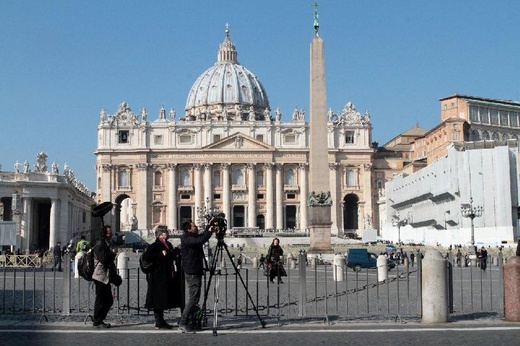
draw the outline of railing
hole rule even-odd
[[[367,269],[357,272],[339,265],[306,263],[304,255],[300,254],[295,265],[291,262],[286,265],[287,277],[283,277],[284,283],[271,283],[263,273],[263,268],[255,268],[245,263],[238,271],[229,261],[220,260],[214,274],[205,273],[201,304],[206,295],[206,319],[211,318],[215,313],[219,316],[255,318],[257,312],[262,319],[287,320],[304,318],[360,320],[381,319],[397,321],[402,319],[417,320],[421,318],[421,260],[418,252],[416,266],[399,265],[388,273],[388,280],[379,281],[377,269]],[[52,314],[88,316],[93,312],[95,293],[91,282],[73,278],[70,272],[71,260],[63,259],[63,272],[54,272],[45,265],[41,268],[0,268],[0,314],[14,314],[29,313],[41,315],[41,320]],[[502,267],[490,265],[485,273],[476,267],[454,267],[449,283],[451,308],[450,312],[464,318],[465,314],[478,312],[501,317],[503,313]],[[148,310],[144,306],[147,287],[146,277],[135,264],[123,273],[125,278],[120,288],[112,287],[115,299],[111,312],[119,318],[132,315],[149,315]],[[181,314],[177,308],[166,312],[177,317]],[[207,284],[211,275],[212,282],[208,290]],[[132,260],[137,263],[137,256]],[[181,289],[177,294],[184,294]],[[334,280],[341,277],[342,281]]]

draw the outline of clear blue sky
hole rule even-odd
[[[224,39],[225,23],[229,24],[240,62],[257,76],[267,91],[272,109],[279,107],[287,120],[295,106],[309,110],[309,45],[313,35],[313,0],[127,1],[32,1],[2,0],[0,4],[0,162],[3,171],[13,171],[14,162],[27,160],[34,167],[37,152],[46,151],[49,165],[56,160],[62,173],[64,163],[68,163],[77,177],[91,189],[95,189],[95,166],[96,130],[101,109],[112,115],[122,101],[127,101],[134,112],[147,107],[150,121],[156,119],[161,107],[176,109],[178,115],[182,115],[189,89],[199,75],[215,63],[219,45]],[[428,130],[439,122],[439,99],[454,93],[501,99],[520,100],[518,84],[520,73],[520,1],[442,0],[431,1],[411,0],[380,1],[322,0],[319,4],[320,35],[325,41],[328,106],[339,112],[349,100],[362,112],[370,110],[373,127],[373,140],[382,144],[418,123]]]

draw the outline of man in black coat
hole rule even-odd
[[[193,333],[196,331],[187,323],[192,320],[200,299],[204,257],[203,244],[209,240],[212,234],[211,227],[213,219],[211,219],[206,229],[203,233],[199,234],[197,225],[191,220],[186,221],[183,225],[184,234],[181,237],[182,266],[185,274],[185,279],[187,283],[189,292],[189,300],[184,309],[178,329],[184,333]]]
[[[149,309],[153,309],[156,329],[172,329],[172,325],[168,324],[164,319],[164,310],[182,306],[181,301],[181,294],[180,267],[176,267],[176,262],[180,263],[180,250],[172,246],[168,239],[169,234],[167,228],[157,228],[155,233],[156,237],[155,242],[150,245],[143,254],[143,260],[147,262],[153,263],[151,273],[147,274],[148,290],[147,290],[145,307]]]

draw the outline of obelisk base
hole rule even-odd
[[[310,206],[308,208],[310,235],[310,247],[307,253],[310,254],[333,254],[334,252],[331,246],[331,228],[332,224],[331,219],[331,206]]]

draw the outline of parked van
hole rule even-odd
[[[364,248],[353,249],[349,249],[346,255],[346,263],[347,267],[351,268],[355,271],[359,271],[363,268],[377,268],[377,260],[378,256],[374,253],[370,252]],[[387,260],[389,270],[395,267],[395,263],[391,260]]]

